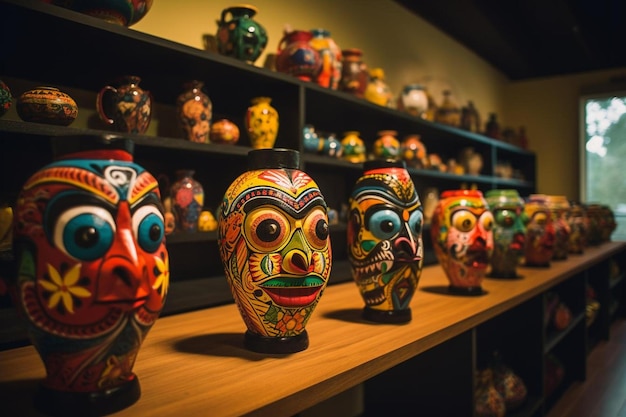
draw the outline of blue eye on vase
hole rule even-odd
[[[411,213],[408,221],[409,227],[411,231],[414,235],[418,236],[422,233],[423,221],[423,213],[421,210],[417,210]]]
[[[152,253],[156,251],[160,246],[165,235],[165,230],[164,219],[160,211],[154,206],[144,206],[135,212],[132,219],[133,231],[140,247],[147,252]]]
[[[372,215],[369,219],[368,224],[369,230],[378,238],[382,240],[386,240],[391,238],[398,234],[401,228],[402,222],[399,216],[395,211],[389,210],[380,210]]]
[[[82,206],[73,208],[62,213],[59,217],[55,226],[53,237],[54,243],[57,247],[68,255],[74,258],[85,261],[92,261],[101,257],[108,251],[112,244],[116,229],[114,220],[109,212],[99,207]]]

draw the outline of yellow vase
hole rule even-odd
[[[271,106],[271,98],[267,97],[256,97],[251,100],[252,105],[247,109],[245,121],[246,128],[249,136],[252,148],[257,149],[265,149],[274,147],[277,136],[279,124],[279,115],[276,109]]]

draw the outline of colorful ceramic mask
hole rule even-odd
[[[218,216],[218,230],[220,253],[230,287],[248,330],[244,340],[250,350],[275,353],[295,352],[308,348],[308,338],[305,327],[326,286],[331,271],[331,251],[326,204],[316,183],[305,173],[298,169],[299,152],[285,149],[262,149],[249,152],[249,170],[238,177],[226,191]]]
[[[45,411],[67,415],[91,414],[94,409],[109,411],[125,407],[138,399],[140,394],[137,378],[132,369],[140,347],[148,331],[155,322],[164,304],[169,282],[169,260],[165,245],[163,212],[157,180],[132,160],[133,143],[125,139],[103,136],[58,137],[55,143],[55,161],[32,175],[23,186],[15,210],[14,244],[18,269],[17,284],[18,304],[26,320],[30,336],[45,365],[46,377],[41,387],[38,403]]]
[[[349,200],[350,213],[347,236],[348,254],[352,269],[352,275],[358,287],[365,304],[363,314],[366,319],[381,322],[406,322],[411,320],[411,311],[409,304],[416,290],[421,273],[423,256],[422,232],[423,222],[423,209],[418,195],[403,161],[373,161],[365,162],[363,175],[357,180]]]
[[[431,235],[435,253],[450,282],[449,289],[452,293],[475,295],[483,294],[482,282],[486,274],[494,246],[493,239],[493,228],[494,220],[481,191],[475,190],[450,190],[442,192],[433,216],[431,230]]]
[[[491,259],[491,269],[490,276],[501,278],[517,278],[517,267],[523,257],[527,219],[524,213],[524,203],[516,190],[491,190],[486,193],[486,199],[494,218],[494,250]]]
[[[551,213],[545,201],[545,197],[538,195],[532,195],[525,204],[525,212],[529,220],[527,226],[525,248],[524,254],[526,266],[549,266],[554,253],[555,235],[555,231],[552,219]]]

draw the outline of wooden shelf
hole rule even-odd
[[[292,355],[269,355],[250,352],[243,347],[244,325],[234,304],[161,318],[149,334],[139,354],[135,368],[142,387],[142,396],[137,403],[115,415],[123,416],[200,415],[223,416],[257,415],[262,416],[291,416],[453,338],[541,293],[615,254],[626,249],[626,242],[609,242],[543,269],[520,268],[521,280],[486,279],[483,285],[486,295],[467,297],[446,294],[447,280],[439,264],[424,268],[418,291],[412,301],[412,322],[402,325],[372,324],[361,319],[362,302],[355,285],[349,282],[328,287],[307,328],[311,346],[306,350]],[[44,370],[33,347],[29,346],[0,352],[0,400],[4,404],[3,415],[37,416],[30,403],[38,380],[44,376]]]

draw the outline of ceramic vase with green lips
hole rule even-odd
[[[387,160],[371,160],[364,163],[364,171],[353,188],[349,201],[350,208],[347,235],[348,255],[352,270],[352,275],[364,301],[363,317],[369,321],[388,323],[404,323],[411,320],[410,302],[416,290],[422,269],[423,251],[422,237],[423,211],[419,197],[403,161]]]
[[[304,350],[308,347],[309,339],[305,328],[327,284],[331,269],[331,250],[326,203],[315,181],[299,168],[299,152],[288,149],[273,148],[252,150],[248,155],[248,170],[239,176],[226,190],[218,215],[218,234],[220,255],[231,291],[247,328],[243,342],[247,349],[262,353],[292,353]]]

